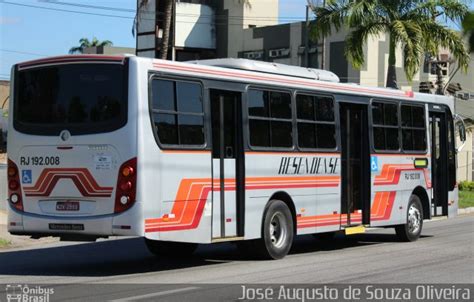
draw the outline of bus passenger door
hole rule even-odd
[[[370,224],[370,157],[368,125],[368,105],[345,103],[339,103],[340,111],[341,149],[341,191],[341,226],[367,225]]]
[[[449,172],[448,165],[448,147],[447,126],[446,113],[442,107],[440,111],[434,109],[430,111],[430,124],[431,150],[431,174],[433,193],[431,213],[433,217],[438,216],[448,216],[448,176]]]
[[[244,199],[245,187],[244,180],[244,159],[242,125],[241,93],[238,92],[210,89],[212,132],[212,154],[213,184],[212,235],[213,239],[231,237],[242,237],[244,228]]]

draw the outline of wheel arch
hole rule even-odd
[[[266,209],[272,200],[279,200],[285,203],[288,207],[291,213],[293,222],[293,226],[294,234],[298,233],[297,232],[296,213],[296,209],[293,200],[289,194],[287,192],[283,191],[279,191],[275,193],[274,193],[269,200],[265,208]]]
[[[413,190],[412,195],[416,195],[420,200],[422,205],[423,211],[423,218],[425,219],[429,219],[431,218],[430,211],[430,203],[428,195],[425,188],[418,186]]]

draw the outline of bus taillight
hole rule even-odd
[[[116,191],[114,212],[119,213],[124,211],[128,209],[134,204],[136,196],[136,188],[137,172],[136,174],[137,159],[133,158],[122,164],[119,170]]]
[[[18,169],[16,165],[12,160],[8,159],[8,188],[9,202],[15,209],[19,211],[23,211],[22,195],[21,191],[21,187]]]

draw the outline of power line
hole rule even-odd
[[[38,2],[41,2],[49,4],[58,5],[69,6],[86,8],[113,11],[126,12],[130,12],[135,13],[136,11],[135,9],[117,8],[116,7],[102,6],[92,5],[77,3],[64,2],[52,0],[38,0]]]
[[[77,7],[110,11],[126,12],[135,14],[137,9],[116,8],[116,7],[92,5],[79,3],[65,2],[53,0],[37,0],[41,2],[54,5],[59,5]],[[228,16],[229,19],[250,20],[259,20],[263,21],[276,20],[302,20],[306,17],[278,17],[274,18],[266,16],[254,16],[250,17],[236,16]],[[175,14],[178,16],[199,17],[210,18],[216,17],[217,18],[223,17],[227,17],[227,15],[219,14],[212,15],[202,14],[185,14]],[[149,10],[142,9],[140,10],[142,13],[166,15],[164,12],[157,12]]]
[[[133,20],[135,18],[133,17],[122,16],[116,15],[95,13],[80,11],[69,10],[54,8],[40,6],[24,4],[14,3],[2,0],[0,0],[0,3],[11,5],[40,9],[52,11],[56,11],[72,13],[87,15],[99,16],[104,17],[111,17],[125,19]],[[217,22],[202,22],[196,21],[198,22],[188,21],[178,21],[178,23],[199,24],[204,24],[221,25],[238,26],[242,26],[242,23],[237,24],[233,23]],[[149,18],[140,18],[143,20],[156,20]],[[158,18],[158,22],[163,20]]]
[[[39,0],[46,4],[67,6],[78,7],[89,9],[94,9],[110,11],[115,11],[135,14],[136,10],[133,9],[117,8],[106,6],[89,5],[85,4],[75,3],[70,3],[48,0]],[[41,9],[56,11],[75,13],[92,15],[101,16],[121,18],[130,19],[134,19],[134,17],[97,13],[88,12],[55,8],[40,6],[26,4],[14,3],[3,0],[0,0],[0,3]],[[278,20],[291,21],[300,21],[304,19],[303,17],[279,17],[275,18],[264,16],[243,17],[239,16],[228,16],[228,18],[232,20],[240,20],[263,21],[274,21]],[[175,14],[178,16],[187,17],[214,18],[220,19],[222,17],[227,17],[227,16],[215,14],[216,15],[196,14]],[[141,12],[150,14],[155,12],[146,10],[142,10]],[[165,13],[161,12],[156,12],[157,15],[165,15]],[[144,19],[152,20],[154,19],[148,18],[141,18]],[[180,21],[184,23],[186,22]]]
[[[43,57],[48,56],[48,55],[41,54],[28,52],[21,51],[8,49],[0,49],[0,51],[5,52],[21,54],[28,55]]]
[[[25,4],[15,3],[9,2],[2,0],[0,0],[0,3],[17,6],[27,7],[46,10],[55,11],[74,13],[87,15],[91,15],[105,17],[111,17],[125,19],[134,19],[134,17],[121,16],[117,15],[104,14],[87,12],[76,11],[63,9],[56,8],[52,8],[40,6]]]

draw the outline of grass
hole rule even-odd
[[[0,248],[3,248],[8,246],[12,243],[10,241],[2,238],[0,238]]]
[[[459,208],[461,208],[474,207],[474,191],[460,191],[459,194]]]

